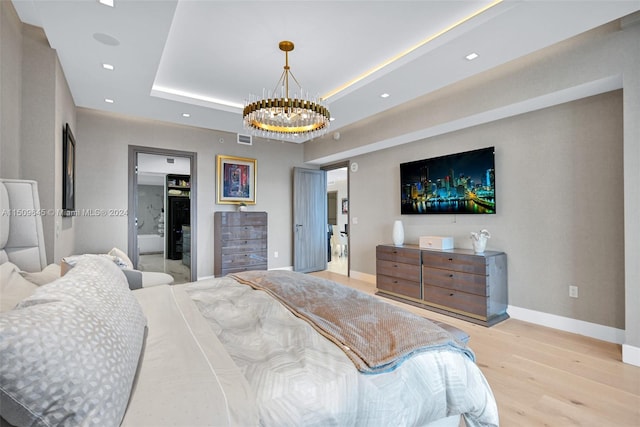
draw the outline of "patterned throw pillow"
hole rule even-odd
[[[142,349],[146,323],[146,319],[137,301],[130,291],[123,273],[114,263],[104,257],[88,256],[79,261],[76,266],[60,279],[41,287],[31,296],[23,301],[13,310],[0,314],[0,416],[13,425],[53,426],[58,425],[116,426],[120,424],[125,412]]]
[[[109,255],[116,257],[117,259],[116,263],[122,268],[133,269],[134,267],[132,262],[128,256],[123,251],[118,248],[114,247],[111,251],[108,252],[108,256]]]

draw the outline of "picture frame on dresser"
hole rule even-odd
[[[234,204],[243,203],[252,205],[256,203],[257,183],[257,160],[255,159],[223,155],[216,155],[217,173],[217,204]]]

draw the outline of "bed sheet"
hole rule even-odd
[[[295,316],[269,295],[239,283],[227,276],[184,285],[185,289],[245,377],[254,393],[261,425],[269,426],[421,426],[452,415],[462,414],[468,426],[498,426],[497,406],[489,385],[478,367],[464,353],[442,349],[424,352],[408,359],[398,368],[391,372],[373,375],[361,375],[344,352],[314,330],[309,324]]]
[[[253,392],[242,374],[192,302],[180,286],[162,285],[133,291],[147,318],[148,331],[143,355],[132,395],[122,425],[131,427],[196,426],[258,426],[258,416]]]

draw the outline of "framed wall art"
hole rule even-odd
[[[75,139],[68,123],[67,123],[63,130],[63,177],[62,175],[63,193],[62,204],[63,216],[73,216],[75,213]]]
[[[222,155],[217,155],[217,204],[239,204],[239,203],[252,204],[256,204],[257,163],[256,159],[237,157]]]

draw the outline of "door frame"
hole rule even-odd
[[[197,280],[197,167],[197,153],[186,151],[143,146],[129,145],[128,152],[128,254],[134,265],[137,269],[138,262],[137,241],[137,230],[136,219],[138,215],[137,208],[138,189],[137,180],[137,158],[138,154],[150,154],[163,156],[184,157],[189,158],[190,162],[190,210],[191,238],[191,263],[190,267],[191,281]]]
[[[332,170],[346,168],[347,172],[347,200],[351,201],[350,200],[350,160],[340,162],[323,166],[320,169],[326,172]],[[347,277],[350,277],[350,269],[352,248],[351,245],[351,232],[352,232],[350,224],[351,224],[350,217],[351,219],[351,209],[348,209],[347,216],[347,224],[349,225],[348,229],[349,231],[347,235],[347,246],[348,250],[347,263]]]

